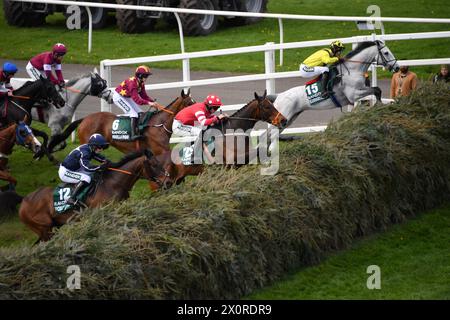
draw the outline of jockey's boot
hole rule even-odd
[[[142,135],[140,135],[139,124],[139,118],[132,117],[131,120],[131,125],[133,132],[133,140],[139,139],[142,138]]]
[[[322,88],[322,92],[321,97],[325,99],[326,99],[333,93],[327,90],[329,89],[327,88],[329,79],[329,72],[324,72],[322,75],[321,82]]]
[[[72,194],[70,198],[66,200],[67,204],[76,205],[80,204],[85,206],[86,205],[77,199],[77,198],[79,194],[84,188],[84,187],[88,185],[88,183],[84,181],[79,181],[72,192]]]

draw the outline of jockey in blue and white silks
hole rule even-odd
[[[103,168],[103,165],[95,166],[90,163],[92,159],[96,160],[104,164],[109,162],[106,157],[99,153],[109,147],[109,144],[101,134],[93,134],[90,138],[87,144],[83,144],[71,151],[61,164],[59,170],[59,176],[62,181],[68,183],[77,184],[74,189],[71,197],[67,201],[67,203],[74,204],[76,203],[76,196],[86,185],[91,183],[91,175],[98,170]]]

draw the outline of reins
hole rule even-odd
[[[124,170],[120,169],[116,169],[116,168],[115,168],[110,167],[106,169],[109,170],[114,171],[129,175],[134,176],[138,176],[136,175],[135,175],[129,171]]]

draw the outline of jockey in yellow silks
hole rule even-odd
[[[309,78],[323,74],[322,75],[322,86],[323,90],[322,97],[326,98],[331,93],[327,91],[327,85],[329,78],[329,69],[327,65],[330,65],[338,62],[342,62],[344,59],[340,57],[341,53],[345,48],[341,41],[338,40],[331,43],[330,48],[324,48],[317,51],[304,60],[300,66],[301,77]]]

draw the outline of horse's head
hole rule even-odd
[[[375,40],[378,50],[378,59],[377,61],[378,65],[381,61],[381,65],[388,68],[388,70],[392,72],[392,71],[397,72],[400,68],[399,64],[398,64],[397,60],[390,50],[385,44],[384,42],[377,40],[376,42]]]
[[[265,121],[281,129],[286,125],[287,119],[276,109],[271,101],[267,97],[267,91],[266,89],[263,96],[259,96],[256,92],[254,93],[255,97],[255,101],[259,104],[257,105],[258,109],[258,119]]]
[[[169,151],[158,156],[154,156],[150,150],[146,149],[144,152],[146,159],[144,162],[144,169],[143,171],[145,178],[149,180],[150,187],[154,190],[162,188],[165,189],[169,188],[173,184],[173,180],[175,177],[175,166],[172,162],[170,156],[171,152]]]
[[[99,74],[96,72],[91,72],[91,82],[89,95],[94,96],[100,97],[104,94],[103,93],[107,88],[107,82],[105,79],[101,78]]]
[[[169,105],[167,108],[170,108],[175,114],[177,113],[186,107],[191,105],[195,103],[196,102],[192,97],[190,93],[190,88],[186,94],[183,89],[182,91],[181,89],[181,93],[179,97],[177,98],[171,103]]]
[[[36,154],[40,151],[42,146],[38,139],[35,137],[30,127],[24,122],[19,122],[16,126],[16,136],[15,138],[16,144],[23,146],[33,151],[34,154]]]
[[[65,101],[61,95],[59,93],[55,86],[50,80],[46,78],[41,76],[39,81],[42,83],[41,88],[42,90],[41,97],[49,103],[53,103],[57,109],[65,106]]]

